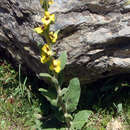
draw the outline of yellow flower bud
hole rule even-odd
[[[41,56],[41,63],[43,63],[43,64],[49,61],[50,59],[51,58],[44,53],[42,53]]]
[[[59,73],[61,70],[61,64],[60,60],[53,60],[50,66],[49,65],[49,69],[56,72],[57,73]]]
[[[38,34],[42,34],[46,28],[46,26],[42,25],[42,26],[34,28],[34,31],[38,33]]]
[[[52,43],[55,43],[58,37],[58,35],[55,31],[55,34],[54,32],[50,32],[49,34],[50,40],[51,38]]]

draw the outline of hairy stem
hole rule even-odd
[[[70,130],[71,124],[71,119],[66,116],[69,115],[67,111],[67,110],[66,106],[61,95],[61,88],[59,84],[60,83],[56,83],[56,87],[57,95],[58,103],[62,109],[64,116],[67,127],[67,130]],[[57,77],[56,74],[55,76]]]
[[[70,119],[66,118],[67,113],[68,115],[67,111],[66,106],[63,101],[62,98],[62,96],[59,96],[61,91],[60,87],[58,87],[58,94],[59,92],[58,96],[58,100],[60,105],[61,105],[64,115],[65,120],[68,128],[70,128],[71,124],[70,123]]]

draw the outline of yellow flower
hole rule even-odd
[[[56,32],[54,33],[55,32],[50,32],[49,34],[50,40],[51,38],[52,43],[55,43],[58,37],[57,33]]]
[[[49,61],[50,59],[51,58],[44,53],[42,53],[41,58],[41,63],[43,63],[43,64]]]
[[[42,53],[44,53],[48,56],[51,56],[53,52],[52,51],[48,44],[44,44],[44,46],[42,48]]]
[[[51,49],[48,44],[44,44],[44,45],[41,50],[42,50],[41,55],[41,63],[43,63],[43,64],[49,61],[50,60],[50,56],[52,56],[52,52],[53,53]]]
[[[47,11],[45,11],[44,14],[46,16],[50,16],[50,13]]]
[[[50,5],[54,3],[54,0],[48,0],[48,4]]]
[[[51,14],[47,11],[45,11],[45,15],[42,19],[42,23],[43,22],[45,26],[47,26],[53,22],[55,21],[55,14]]]
[[[42,34],[46,28],[46,27],[42,25],[42,26],[34,28],[34,31],[38,33],[38,34]]]
[[[61,70],[61,64],[60,60],[53,60],[50,66],[49,65],[49,69],[56,72],[57,73],[59,73]]]

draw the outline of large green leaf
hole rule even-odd
[[[61,62],[61,70],[63,70],[64,69],[67,62],[67,54],[68,53],[65,52],[61,53],[60,57],[59,58],[59,59]]]
[[[73,129],[77,130],[81,130],[81,129],[88,120],[89,117],[92,113],[92,111],[87,110],[83,110],[81,111],[80,111],[76,114],[72,123],[71,129],[73,130]]]
[[[70,81],[69,86],[67,91],[64,95],[64,98],[63,98],[66,104],[67,110],[69,112],[74,112],[72,111],[76,110],[79,100],[80,96],[80,91],[81,91],[80,87],[80,83],[78,78],[74,78]]]

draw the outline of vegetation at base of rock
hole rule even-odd
[[[105,117],[105,112],[109,111],[112,118],[102,119],[101,116],[96,119],[102,120],[100,125],[99,129],[108,129],[113,126],[119,129],[123,127],[122,125],[124,122],[128,124],[129,129],[129,98],[127,103],[126,97],[129,97],[129,82],[120,81],[115,84],[115,77],[105,82],[104,83],[103,87],[97,88],[95,83],[92,85],[96,88],[94,91],[90,91],[87,84],[86,90],[80,89],[80,83],[78,78],[74,78],[69,82],[68,86],[64,84],[63,80],[64,80],[63,74],[67,59],[67,53],[62,53],[58,59],[56,53],[52,51],[52,46],[56,41],[58,37],[58,31],[54,32],[50,31],[50,25],[55,22],[55,15],[48,12],[48,9],[53,2],[48,0],[41,1],[44,10],[44,16],[41,20],[43,25],[39,26],[34,29],[40,36],[43,36],[43,40],[47,43],[43,45],[41,49],[41,63],[48,63],[48,67],[49,73],[42,73],[39,75],[42,79],[44,77],[49,79],[52,85],[48,86],[44,86],[40,84],[38,87],[34,87],[35,89],[41,91],[34,94],[32,85],[35,80],[31,80],[31,86],[28,81],[28,77],[21,78],[21,64],[19,67],[18,74],[15,75],[14,71],[7,72],[7,74],[1,71],[1,87],[0,91],[1,95],[0,104],[2,118],[1,119],[1,125],[2,129],[9,129],[12,127],[17,127],[18,123],[20,128],[22,125],[24,129],[28,129],[29,126],[32,129],[59,129],[65,129],[70,130],[91,129],[95,129],[100,123],[95,122],[95,119],[98,114],[96,113],[103,113],[103,117]],[[128,71],[125,65],[128,61],[128,59],[121,59],[119,55],[115,55],[115,49],[110,45],[107,49],[109,53],[103,53],[106,51],[106,50],[100,46],[101,50],[97,50],[96,54],[102,54],[97,58],[102,60],[101,65],[99,60],[94,59],[97,57],[94,51],[94,58],[92,55],[91,45],[90,44],[94,43],[97,45],[102,42],[106,44],[108,38],[110,43],[111,36],[117,32],[118,32],[122,38],[128,36],[128,32],[122,29],[117,31],[110,31],[114,28],[111,25],[111,29],[105,28],[96,28],[99,30],[93,30],[94,35],[89,31],[89,35],[85,35],[85,42],[87,36],[87,43],[89,44],[90,52],[86,52],[89,53],[90,57],[87,57],[87,61],[85,59],[85,66],[86,66],[86,62],[90,66],[82,68],[80,69],[86,73],[85,69],[98,67],[101,71],[99,75],[101,74],[103,78],[103,76],[110,75],[111,71],[112,65],[117,66],[117,68],[122,64],[123,71]],[[103,7],[103,3],[98,5],[98,8],[94,12],[98,17],[98,14],[106,14],[115,8],[109,10],[107,4],[100,12],[100,8]],[[11,32],[9,36],[7,35],[9,31],[5,30],[7,31],[2,31],[10,40],[12,42],[11,38]],[[41,109],[41,104],[46,107],[50,111],[46,113],[42,107]],[[88,62],[93,60],[97,66],[88,63]],[[107,66],[107,61],[111,57],[111,62]],[[34,52],[25,47],[23,48],[27,50],[31,53]],[[26,125],[26,120],[31,118],[30,122]],[[56,125],[51,127],[51,120]],[[118,96],[122,93],[124,101],[120,96]],[[20,21],[16,12],[17,21]],[[22,25],[26,20],[21,23],[17,24],[22,26]],[[89,6],[88,11],[93,12]],[[121,43],[113,42],[115,43],[120,46]],[[88,79],[84,77],[83,73],[81,73],[86,81]],[[12,123],[8,127],[8,121]],[[22,44],[21,39],[17,42]],[[49,107],[45,106],[47,101]],[[114,126],[114,123],[121,124]],[[125,28],[129,29],[125,23]],[[80,36],[80,41],[84,41]],[[3,118],[5,114],[8,118]],[[120,38],[116,35],[115,39]],[[120,39],[119,41],[124,41],[124,39]],[[125,95],[123,92],[125,86]],[[59,123],[58,127],[55,122]],[[76,71],[80,74],[80,70]],[[8,88],[4,88],[7,84]],[[94,101],[98,100],[98,104]],[[119,50],[124,50],[124,47]],[[124,13],[128,11],[125,9]],[[20,59],[19,54],[17,58]],[[79,55],[78,51],[75,52]],[[111,56],[112,52],[114,57]],[[22,117],[25,118],[21,121]],[[99,70],[96,70],[97,74]],[[129,56],[126,55],[124,58]],[[105,68],[103,67],[105,63]],[[39,95],[41,96],[39,100]],[[92,2],[90,5],[92,6]],[[75,18],[75,22],[77,21]],[[72,36],[74,36],[74,32]],[[2,35],[2,39],[4,38]],[[125,43],[129,42],[129,40]],[[107,56],[103,55],[107,54]],[[12,76],[14,73],[14,77]],[[127,104],[126,106],[123,104]],[[119,19],[115,20],[118,21]]]
[[[6,100],[7,102],[7,100],[11,102],[11,95],[15,93],[19,84],[18,75],[18,71],[15,71],[10,64],[0,58],[0,105],[0,124],[1,130],[5,130],[10,128],[15,129],[29,130],[30,129],[44,129],[42,130],[51,128],[51,130],[65,126],[64,125],[64,123],[59,123],[59,121],[54,118],[54,114],[51,107],[47,101],[47,100],[43,98],[38,91],[36,92],[38,88],[38,82],[37,83],[29,82],[32,80],[28,78],[26,84],[27,88],[29,84],[31,87],[32,85],[32,90],[30,90],[31,96],[31,105],[28,100],[27,96],[23,97],[20,96],[22,95],[16,95],[15,98],[15,103],[11,104],[8,106]],[[100,81],[97,82],[86,86],[82,86],[82,92],[78,108],[76,111],[83,110],[87,109],[92,111],[93,112],[86,123],[85,124],[83,128],[83,130],[106,130],[111,122],[118,121],[118,123],[122,124],[122,126],[125,130],[129,130],[130,126],[130,86],[130,79],[130,75],[126,75],[126,76],[113,77],[108,79],[105,79],[104,82]],[[21,82],[22,84],[26,76],[21,75]],[[44,86],[46,89],[46,85],[42,83]],[[12,103],[14,98],[15,97],[12,97]],[[24,93],[25,96],[28,93]],[[40,83],[39,83],[40,86],[42,84]],[[41,103],[41,99],[42,97],[42,102]],[[122,107],[119,105],[122,104]]]
[[[20,73],[15,71],[10,64],[9,64],[4,60],[0,58],[0,129],[3,130],[7,130],[11,129],[16,130],[14,129],[23,130],[29,130],[30,128],[33,130],[35,130],[35,128],[39,128],[41,124],[40,120],[43,111],[41,111],[40,107],[41,107],[39,99],[33,94],[31,89],[33,82],[31,85],[28,81],[26,76],[25,78],[22,74],[20,76]]]
[[[40,73],[39,76],[43,78],[48,78],[50,81],[51,86],[47,89],[41,88],[39,90],[42,94],[50,103],[54,112],[55,117],[60,121],[60,122],[65,124],[63,128],[64,129],[69,130],[82,128],[84,124],[92,113],[93,112],[89,111],[85,110],[85,111],[82,110],[77,113],[73,113],[76,111],[79,101],[81,92],[80,86],[80,82],[78,78],[76,77],[71,80],[70,79],[69,86],[64,88],[63,83],[64,83],[63,78],[65,65],[67,64],[67,53],[65,52],[61,53],[59,57],[59,58],[56,59],[56,52],[53,52],[52,49],[53,44],[56,43],[56,42],[58,38],[58,34],[59,30],[58,30],[54,32],[50,31],[50,27],[52,23],[53,25],[55,21],[55,14],[50,14],[48,11],[49,6],[50,8],[49,0],[44,0],[46,1],[41,2],[44,10],[44,16],[41,20],[43,24],[44,25],[35,28],[34,31],[40,35],[42,36],[43,40],[45,40],[46,44],[42,45],[44,46],[40,48],[41,52],[41,63],[44,64],[46,63],[47,64],[50,71],[47,72],[49,73]],[[85,118],[80,118],[84,115],[88,115],[86,116],[83,117]],[[52,0],[51,3],[55,2]]]

